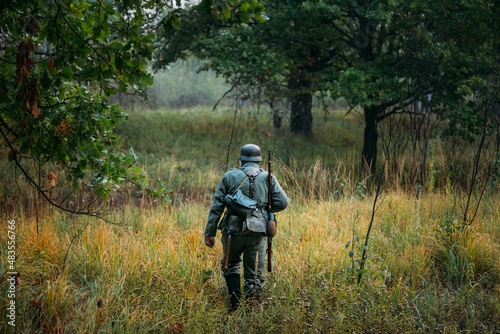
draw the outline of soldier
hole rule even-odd
[[[232,169],[226,172],[216,189],[205,230],[205,244],[212,249],[215,243],[216,230],[220,229],[222,234],[223,256],[221,263],[223,267],[223,274],[226,280],[231,304],[231,310],[237,310],[241,296],[240,274],[242,261],[241,257],[243,253],[244,283],[244,293],[245,297],[260,299],[263,291],[262,284],[265,280],[262,274],[265,262],[266,248],[266,235],[252,233],[246,230],[247,217],[238,216],[223,204],[226,195],[235,193],[239,188],[244,195],[254,199],[257,203],[255,210],[265,212],[268,202],[268,173],[260,168],[261,156],[261,150],[257,145],[247,144],[242,147],[239,159],[242,167],[238,169]],[[272,211],[277,212],[285,209],[288,205],[289,200],[273,174],[272,181]],[[226,207],[226,212],[223,219],[220,219]]]

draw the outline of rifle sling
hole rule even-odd
[[[244,167],[243,167],[239,169],[241,170],[245,173],[246,177],[239,185],[235,191],[234,191],[233,195],[237,194],[236,193],[243,185],[247,180],[248,179],[250,179],[249,196],[251,198],[253,198],[253,182],[254,180],[263,170],[259,168],[257,168],[251,171],[247,172],[244,171]]]

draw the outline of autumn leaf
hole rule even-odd
[[[50,59],[48,64],[48,68],[53,71],[54,69],[55,71],[54,63],[54,59],[52,59],[54,58]]]
[[[25,40],[20,43],[16,51],[16,64],[17,62],[15,82],[18,83],[24,82],[28,77],[31,71],[31,66],[32,62],[29,56],[30,51],[33,50],[33,45],[29,40]]]
[[[172,324],[168,326],[167,331],[173,333],[178,334],[182,333],[183,329],[183,323],[175,323],[177,324]]]
[[[51,171],[49,177],[48,176],[49,184],[53,187],[57,186],[56,185],[56,177],[55,173]]]
[[[56,135],[60,135],[64,136],[67,135],[72,131],[70,127],[70,122],[66,120],[63,120],[60,124],[56,126],[55,133]]]
[[[39,309],[42,309],[41,303],[38,301],[34,299],[31,302],[32,305]]]
[[[31,88],[30,91],[30,95],[26,97],[29,100],[31,113],[35,117],[33,118],[38,118],[40,116],[41,112],[39,108],[38,107],[38,101],[40,98],[40,94],[38,86],[38,82],[36,78],[34,77],[30,79],[30,84]]]
[[[38,118],[41,114],[41,112],[37,105],[37,103],[34,103],[31,107],[31,112],[34,117],[34,118]]]
[[[29,81],[22,79],[22,84],[18,92],[17,96],[17,100],[23,104],[21,104],[23,112],[30,112],[36,118],[40,117],[41,112],[38,106],[38,101],[40,98],[40,93],[38,85],[38,81],[36,77],[32,77]]]

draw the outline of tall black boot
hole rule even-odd
[[[240,303],[241,293],[241,288],[240,275],[236,274],[232,274],[232,275],[225,276],[229,294],[229,299],[231,303],[231,311],[234,311],[238,309]]]
[[[261,285],[251,284],[245,284],[244,289],[244,298],[246,299],[260,301],[262,297],[263,289]]]

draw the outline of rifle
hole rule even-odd
[[[229,254],[230,250],[231,240],[231,234],[228,234],[228,238],[226,251],[225,256],[224,267],[222,268],[227,269],[228,263]]]
[[[272,239],[276,233],[276,229],[277,225],[276,218],[272,210],[272,184],[271,161],[271,152],[269,149],[268,154],[268,183],[269,181],[268,188],[268,209],[269,217],[267,229],[267,246],[268,262],[267,266],[268,272],[272,272]]]

